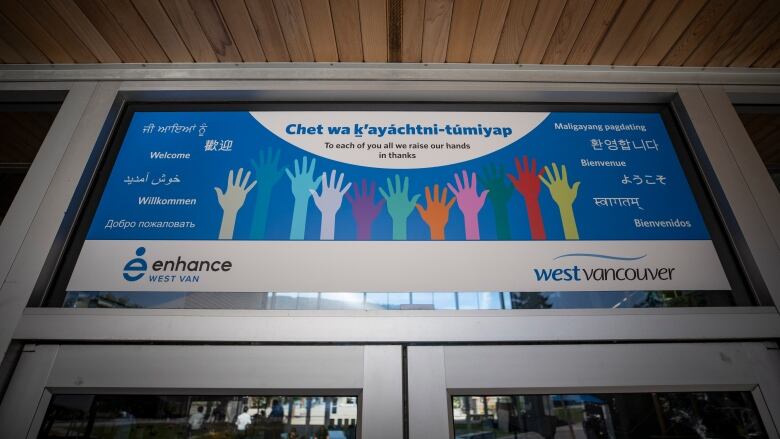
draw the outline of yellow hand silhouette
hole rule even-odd
[[[447,188],[444,188],[439,198],[439,185],[434,185],[433,197],[431,197],[430,187],[426,186],[425,189],[427,208],[425,209],[418,203],[416,207],[422,218],[429,226],[432,240],[445,240],[444,229],[448,221],[449,211],[457,199],[453,197],[447,203]]]
[[[545,166],[544,168],[547,178],[541,175],[539,177],[542,183],[548,188],[553,199],[558,205],[566,239],[579,239],[577,227],[573,211],[572,205],[576,198],[580,182],[576,182],[571,186],[569,186],[567,173],[565,165],[562,165],[560,175],[556,164],[552,162],[552,174],[549,167]]]

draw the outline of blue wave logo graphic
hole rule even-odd
[[[630,261],[634,261],[639,260],[645,258],[647,254],[641,256],[633,257],[625,257],[606,255],[590,253],[572,253],[568,254],[564,254],[554,258],[553,260],[557,260],[562,258],[571,257],[591,257],[605,259],[613,260]]]
[[[125,264],[122,275],[126,281],[133,282],[140,280],[144,275],[148,267],[146,260],[142,258],[146,251],[145,247],[138,247],[135,253],[137,257],[130,260]]]

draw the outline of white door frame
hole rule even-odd
[[[234,395],[288,395],[357,396],[359,407],[359,437],[396,439],[403,436],[403,401],[402,351],[399,345],[344,346],[314,345],[281,346],[275,345],[255,346],[73,345],[27,345],[0,409],[0,436],[11,438],[36,438],[52,395],[58,394],[168,394],[191,395],[213,394]]]
[[[718,343],[702,344],[680,343],[676,344],[547,345],[413,346],[408,347],[408,389],[410,438],[444,439],[453,437],[451,397],[457,395],[484,395],[663,392],[729,391],[751,391],[769,438],[777,439],[780,404],[780,352],[775,344],[770,350],[763,343]]]

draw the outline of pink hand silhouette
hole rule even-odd
[[[357,184],[352,185],[354,197],[347,193],[345,195],[352,208],[352,213],[357,225],[357,239],[362,240],[370,240],[372,233],[372,224],[383,207],[385,202],[384,197],[375,203],[374,200],[375,197],[376,183],[372,181],[370,186],[370,190],[367,190],[367,183],[364,178],[361,183],[362,189],[358,189]]]
[[[464,216],[466,239],[471,240],[480,240],[478,218],[478,213],[484,205],[488,190],[484,190],[481,194],[477,195],[477,180],[476,173],[472,171],[471,181],[469,181],[467,170],[462,170],[463,184],[456,172],[454,176],[457,188],[450,183],[446,184],[456,198],[458,206]]]

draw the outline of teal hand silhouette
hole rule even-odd
[[[286,173],[291,182],[291,190],[295,199],[290,236],[290,240],[297,240],[304,239],[307,213],[309,199],[311,196],[311,190],[316,190],[321,181],[322,176],[314,177],[316,159],[313,157],[309,167],[305,155],[302,160],[303,167],[301,168],[297,159],[294,162],[294,175],[288,168],[284,168]]]
[[[507,240],[511,239],[509,219],[508,202],[514,191],[512,185],[506,182],[505,170],[503,165],[496,166],[495,164],[483,167],[483,172],[478,176],[479,182],[489,190],[488,197],[493,207],[497,236],[498,240]]]
[[[410,199],[408,194],[409,184],[409,179],[405,176],[402,187],[400,177],[397,173],[395,176],[395,188],[392,184],[390,178],[387,178],[388,191],[386,193],[383,188],[379,188],[380,193],[386,201],[387,209],[391,217],[393,226],[393,240],[405,240],[407,236],[406,228],[407,224],[407,219],[414,209],[420,195],[416,194]]]
[[[279,167],[280,151],[276,149],[276,153],[269,147],[265,153],[260,149],[257,163],[254,159],[251,162],[260,183],[257,188],[256,195],[256,199],[250,232],[250,239],[264,239],[265,237],[267,220],[269,212],[271,194],[273,188],[282,176],[282,169]]]

